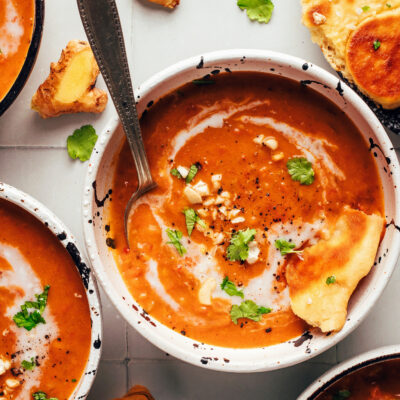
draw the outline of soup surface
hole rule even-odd
[[[400,360],[391,360],[378,363],[361,369],[346,376],[333,385],[322,394],[317,397],[317,400],[343,400],[347,399],[352,400],[393,400],[400,399]]]
[[[33,400],[33,393],[42,392],[46,393],[48,398],[68,399],[80,379],[88,359],[91,342],[91,325],[89,308],[85,291],[80,277],[70,256],[54,235],[39,221],[25,211],[1,199],[0,207],[0,295],[0,397],[15,400]],[[21,315],[21,308],[24,304],[28,306],[25,315]],[[43,296],[35,297],[45,292],[48,284],[48,299]],[[34,301],[40,305],[29,304],[25,301]],[[10,388],[10,382],[16,386]]]
[[[187,84],[150,106],[140,120],[152,173],[158,187],[137,201],[130,222],[130,250],[124,238],[123,217],[126,203],[138,184],[128,145],[124,143],[117,157],[109,219],[108,240],[123,278],[132,294],[145,311],[175,331],[199,341],[222,346],[242,348],[259,347],[279,343],[297,336],[307,329],[306,324],[291,311],[285,272],[287,262],[298,254],[277,249],[279,243],[299,250],[319,240],[327,222],[336,220],[346,207],[383,216],[383,194],[375,163],[366,144],[355,126],[337,107],[311,89],[290,80],[266,74],[246,73],[225,73],[212,78],[212,83],[203,81]],[[311,162],[315,176],[308,176],[309,182],[302,184],[288,173],[287,162],[295,158],[304,158]],[[201,199],[192,197],[191,189],[201,195]]]
[[[33,0],[0,0],[0,102],[4,97],[14,83],[25,61],[32,37],[34,24],[34,18],[35,6]]]

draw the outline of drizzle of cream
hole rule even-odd
[[[35,295],[42,292],[43,288],[39,279],[28,262],[18,250],[18,249],[0,242],[0,257],[5,259],[12,266],[12,270],[1,271],[0,280],[0,287],[4,287],[11,291],[15,291],[16,295],[16,299],[13,305],[9,306],[5,311],[5,315],[11,319],[20,310],[20,306],[27,300],[35,300]],[[41,324],[29,331],[23,328],[19,328],[13,323],[9,329],[16,334],[16,356],[13,360],[13,364],[18,368],[21,364],[22,360],[26,360],[30,361],[32,357],[37,357],[40,365],[48,359],[50,340],[58,336],[58,326],[48,304],[43,314],[46,324]],[[42,372],[40,366],[31,371],[26,371],[24,377],[25,379],[20,393],[15,400],[31,400],[31,389],[39,383]],[[24,292],[23,297],[17,289],[22,288]],[[49,339],[44,338],[48,335]]]
[[[326,139],[314,138],[299,130],[283,122],[280,122],[270,117],[241,116],[241,120],[245,123],[250,123],[259,126],[267,126],[275,130],[281,134],[291,143],[306,155],[308,160],[314,163],[318,160],[324,164],[327,170],[328,170],[334,175],[341,180],[345,180],[345,176],[341,169],[337,166],[325,149],[324,146],[334,148],[338,147],[328,142]]]
[[[18,50],[24,31],[20,18],[12,0],[6,0],[4,24],[0,28],[0,48],[3,54],[7,57],[7,56],[15,54]]]

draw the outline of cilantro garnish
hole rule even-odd
[[[363,12],[366,12],[370,10],[370,6],[363,6],[362,9]]]
[[[178,178],[179,179],[183,179],[183,178],[179,171],[177,170],[179,169],[174,168],[170,170],[171,175],[172,175]]]
[[[247,14],[250,20],[255,20],[261,23],[268,23],[270,20],[274,9],[274,5],[271,0],[237,0],[237,4],[242,10],[245,9],[247,10]]]
[[[32,356],[31,361],[23,360],[21,363],[22,368],[24,368],[26,370],[32,370],[34,369],[36,365],[35,358],[33,357]]]
[[[242,298],[244,298],[244,295],[242,291],[238,290],[233,282],[229,280],[228,276],[226,276],[220,286],[222,290],[224,290],[228,295],[233,296],[238,296]]]
[[[198,171],[198,169],[196,165],[194,163],[190,168],[188,174],[186,178],[186,183],[190,183],[194,178]]]
[[[380,48],[381,44],[382,43],[378,40],[375,40],[373,43],[374,50],[376,51]]]
[[[247,318],[257,322],[261,320],[263,314],[269,314],[272,310],[263,306],[259,306],[251,300],[247,300],[242,302],[239,306],[237,305],[232,305],[230,313],[231,319],[236,325],[239,318]]]
[[[189,237],[191,235],[196,223],[198,224],[204,228],[206,227],[205,222],[200,218],[195,210],[191,208],[184,208],[183,212],[185,216],[185,220],[188,233]]]
[[[333,396],[333,400],[342,400],[347,399],[351,397],[351,392],[349,390],[345,389],[341,390],[340,390],[335,394]]]
[[[330,276],[326,279],[326,283],[327,285],[334,284],[336,282],[336,278],[333,274],[332,276]]]
[[[46,393],[41,391],[39,391],[32,394],[34,400],[58,400],[58,399],[53,397],[49,398],[48,398]]]
[[[304,185],[309,185],[313,183],[314,179],[314,171],[311,163],[306,158],[302,157],[297,157],[288,160],[286,165],[289,173],[293,181],[298,181]]]
[[[42,294],[35,295],[37,301],[26,301],[21,307],[21,311],[14,315],[13,319],[18,327],[22,327],[29,331],[35,327],[40,323],[46,324],[46,320],[41,316],[44,311],[47,304],[48,292],[51,286],[46,285]],[[33,311],[28,311],[33,308]]]
[[[181,256],[187,252],[186,248],[181,244],[180,240],[181,240],[183,235],[181,231],[177,230],[175,230],[167,229],[167,234],[170,239],[170,241],[166,243],[168,244],[172,244],[176,249]]]
[[[391,4],[390,3],[386,3],[386,6],[389,8],[391,8]]]
[[[289,242],[284,239],[277,239],[275,242],[275,247],[280,251],[282,256],[293,253],[302,253],[302,251],[301,250],[297,251],[293,249],[297,246],[293,243]]]
[[[79,158],[82,162],[89,160],[94,147],[98,138],[95,130],[92,125],[86,125],[74,131],[73,135],[70,135],[67,139],[67,148],[69,156],[73,159]]]
[[[249,229],[239,231],[232,236],[227,251],[227,258],[231,261],[245,261],[248,257],[249,253],[249,249],[248,244],[255,238],[256,230],[247,228]]]

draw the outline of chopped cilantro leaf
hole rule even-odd
[[[336,282],[336,278],[333,274],[332,276],[330,276],[326,279],[326,283],[327,285],[334,284]]]
[[[190,183],[194,178],[198,171],[198,167],[194,164],[190,167],[188,174],[186,178],[186,183]]]
[[[72,380],[71,378],[71,382],[75,382],[73,383],[77,382],[77,379],[73,378]]]
[[[89,160],[98,137],[95,130],[92,125],[86,125],[74,131],[74,133],[67,138],[67,148],[69,156],[73,159],[79,158],[81,162]]]
[[[247,228],[249,229],[239,231],[232,236],[227,251],[227,258],[231,261],[244,261],[248,258],[249,250],[248,244],[255,238],[256,230]]]
[[[178,178],[179,179],[183,179],[183,178],[179,171],[177,170],[179,169],[174,168],[170,170],[171,175],[172,175]]]
[[[200,218],[195,210],[191,208],[184,208],[183,212],[185,216],[185,220],[188,233],[190,237],[192,233],[196,223],[200,225],[200,226],[204,228],[206,226],[204,221]]]
[[[247,318],[257,322],[261,320],[263,314],[267,314],[273,311],[269,308],[259,306],[251,300],[247,300],[242,302],[239,306],[237,305],[232,305],[230,313],[231,319],[236,325],[239,318]]]
[[[180,240],[181,240],[183,235],[181,231],[177,230],[175,230],[167,229],[167,234],[170,239],[170,241],[166,243],[168,244],[172,244],[176,249],[181,256],[187,252],[186,248],[181,244]]]
[[[247,10],[247,14],[250,20],[255,20],[261,23],[268,23],[270,20],[274,9],[274,5],[271,0],[237,0],[237,4],[242,10],[245,9]]]
[[[375,40],[373,43],[374,50],[376,51],[380,48],[381,44],[382,43],[378,40]]]
[[[58,400],[58,399],[53,397],[49,398],[48,398],[46,393],[41,391],[40,391],[33,393],[33,395],[32,395],[34,400]]]
[[[242,298],[244,298],[244,295],[242,291],[238,290],[233,282],[229,280],[228,276],[226,276],[220,286],[222,290],[224,290],[228,295],[233,296],[238,296]]]
[[[287,168],[292,180],[297,181],[304,185],[311,185],[314,181],[314,171],[311,163],[306,158],[302,157],[295,157],[287,161]]]
[[[282,256],[293,253],[302,253],[302,251],[297,251],[293,249],[297,246],[293,243],[289,242],[284,239],[277,239],[275,242],[275,247],[280,251]]]
[[[26,370],[33,370],[35,368],[36,364],[34,357],[33,358],[32,356],[31,361],[23,360],[21,363],[22,368],[24,368]]]
[[[335,394],[333,396],[333,400],[343,400],[347,399],[351,397],[351,392],[349,390],[345,389],[341,390],[340,390]]]
[[[391,8],[391,4],[390,3],[386,3],[386,6],[389,8]]]
[[[370,6],[363,6],[362,9],[363,12],[366,12],[370,10]]]
[[[45,324],[46,322],[42,315],[44,311],[47,304],[48,292],[51,286],[47,285],[44,289],[43,293],[35,296],[38,301],[26,301],[21,307],[21,311],[14,315],[13,318],[14,321],[18,327],[22,327],[29,331],[41,323]],[[33,308],[33,311],[28,311]]]

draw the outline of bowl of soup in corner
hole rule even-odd
[[[328,349],[349,334],[366,316],[388,282],[399,253],[399,167],[395,153],[383,128],[368,107],[352,90],[331,74],[306,61],[286,55],[260,50],[228,50],[191,58],[166,69],[145,82],[136,92],[143,136],[152,174],[159,187],[139,199],[131,213],[129,227],[130,247],[125,240],[123,219],[126,203],[138,184],[128,145],[116,118],[100,136],[91,158],[84,188],[83,221],[87,250],[97,276],[112,301],[127,321],[153,344],[180,359],[205,368],[235,372],[267,371],[299,363]]]
[[[9,400],[14,399],[85,399],[88,394],[95,377],[101,353],[102,327],[101,313],[98,289],[84,256],[80,251],[74,237],[62,222],[49,210],[33,198],[13,187],[0,182],[0,223],[2,227],[0,240],[0,398]]]
[[[26,0],[22,1],[14,0],[0,0],[0,117],[17,97],[27,80],[34,65],[38,52],[42,36],[44,16],[44,0]]]
[[[328,371],[305,390],[298,398],[298,400],[329,400],[334,399],[343,400],[347,399],[352,400],[395,400],[400,398],[400,384],[399,380],[400,370],[400,345],[391,345],[366,352],[341,363]]]

